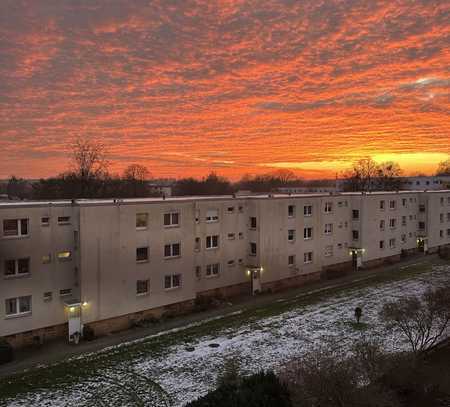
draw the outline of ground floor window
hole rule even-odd
[[[220,269],[220,265],[219,263],[215,263],[213,264],[209,264],[206,266],[206,270],[205,275],[208,277],[215,276],[219,275]]]
[[[21,296],[23,297],[11,298],[5,300],[5,305],[6,315],[9,316],[23,315],[31,313],[31,296]]]
[[[174,274],[172,275],[166,275],[164,279],[164,287],[165,289],[169,289],[174,288],[181,287],[181,274]]]
[[[148,293],[149,291],[149,281],[148,279],[146,280],[137,280],[136,287],[136,294],[139,295],[143,295]]]

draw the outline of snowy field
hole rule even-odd
[[[157,354],[148,353],[119,364],[118,368],[125,368],[154,379],[172,396],[175,406],[180,406],[213,388],[218,374],[222,370],[224,361],[227,357],[236,357],[240,359],[243,373],[255,372],[261,369],[278,369],[288,360],[302,355],[310,349],[333,338],[339,342],[344,353],[360,335],[381,340],[388,351],[407,349],[406,342],[392,334],[386,332],[378,318],[378,312],[385,302],[407,295],[420,294],[432,283],[441,283],[450,280],[450,266],[435,266],[433,271],[399,281],[384,283],[367,287],[344,290],[313,304],[293,308],[280,314],[260,319],[254,318],[249,322],[233,328],[224,328],[196,337],[194,342],[173,344]],[[16,399],[7,401],[6,405],[11,407],[28,406],[46,406],[51,407],[92,405],[86,390],[99,388],[107,389],[108,385],[102,377],[91,377],[61,389],[51,390],[42,389],[38,392],[20,395]],[[356,306],[362,307],[364,330],[355,330],[353,322],[353,312]],[[118,379],[139,391],[140,382],[131,374],[122,373]],[[117,405],[112,390],[108,402],[109,406]],[[119,352],[123,345],[102,352]],[[150,336],[144,341],[152,341]]]

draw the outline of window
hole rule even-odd
[[[147,262],[149,259],[149,248],[147,247],[141,247],[136,249],[136,262]]]
[[[257,252],[257,246],[255,242],[250,242],[250,255],[252,256],[256,256]]]
[[[304,211],[304,216],[312,216],[312,205],[306,205],[303,207]]]
[[[447,222],[450,222],[450,212],[448,213],[447,214]]]
[[[352,219],[354,220],[358,220],[359,218],[359,210],[352,210]]]
[[[440,215],[440,223],[444,223],[444,215],[442,212]]]
[[[328,223],[326,224],[325,225],[324,230],[324,234],[327,235],[331,235],[333,232],[333,225],[332,223]]]
[[[30,275],[30,258],[22,258],[20,259],[6,260],[4,263],[4,268],[5,266],[4,273],[5,277],[20,276]]]
[[[228,266],[231,267],[235,265],[235,261],[233,260],[229,260],[227,263]]]
[[[244,236],[242,232],[239,232],[238,235],[239,239],[243,239],[244,237]]]
[[[58,217],[58,224],[63,225],[70,224],[70,216],[62,216]]]
[[[326,246],[325,247],[325,251],[324,253],[325,257],[329,257],[333,256],[333,247],[332,245],[328,245]]]
[[[406,239],[406,234],[402,234],[401,237],[401,241],[402,243],[406,243],[407,237]]]
[[[179,221],[180,216],[178,212],[172,212],[168,213],[165,213],[164,216],[164,226],[166,227],[170,227],[179,226]]]
[[[252,229],[256,229],[257,225],[257,221],[256,217],[252,217],[248,218],[250,219],[250,228]]]
[[[234,240],[235,238],[235,233],[228,233],[227,237],[229,241],[230,240]]]
[[[289,255],[288,258],[288,265],[290,266],[294,266],[296,263],[296,256],[294,255]]]
[[[16,237],[23,236],[27,236],[28,234],[28,228],[29,220],[27,219],[6,219],[4,220],[3,221],[3,234],[5,237],[10,236],[18,236]]]
[[[68,296],[72,294],[72,289],[61,289],[59,292],[59,293],[61,297],[66,296]]]
[[[164,257],[166,258],[170,258],[177,257],[181,256],[181,244],[179,243],[173,243],[169,244],[166,244],[164,247]]]
[[[394,200],[390,200],[389,204],[389,208],[392,209],[396,209],[396,201]]]
[[[137,213],[136,216],[136,229],[140,230],[145,229],[148,227],[148,214],[146,213]]]
[[[291,229],[289,230],[288,231],[288,241],[295,241],[295,230]]]
[[[50,222],[50,217],[42,217],[41,220],[41,225],[44,226],[49,226]]]
[[[440,238],[443,238],[444,236],[444,231],[442,230],[440,230]]]
[[[450,229],[447,229],[447,237],[450,237]]]
[[[195,275],[197,280],[200,280],[201,278],[201,266],[196,266],[195,269]]]
[[[425,228],[425,222],[418,222],[418,226],[419,230],[424,230]]]
[[[31,296],[21,296],[23,297],[11,298],[5,300],[5,306],[6,316],[17,316],[29,314],[31,313]]]
[[[57,257],[59,261],[67,261],[71,260],[72,256],[72,253],[69,251],[63,251],[58,253],[57,252]]]
[[[382,200],[380,202],[380,210],[384,210],[385,208],[385,202],[386,201]]]
[[[396,220],[397,219],[394,218],[390,219],[389,224],[390,228],[392,229],[396,228]]]
[[[234,213],[235,207],[233,206],[229,207],[227,207],[227,213]]]
[[[332,202],[326,202],[325,205],[324,212],[327,213],[331,213],[333,208],[333,206]]]
[[[206,222],[217,222],[219,219],[219,214],[217,209],[211,209],[207,211],[206,216]]]
[[[313,228],[311,227],[307,227],[305,228],[304,229],[304,239],[307,240],[312,239]]]
[[[396,240],[395,238],[391,238],[390,240],[389,238],[389,246],[391,249],[395,248],[396,244]]]
[[[353,240],[358,240],[359,238],[359,231],[357,230],[353,230],[352,232],[352,236]]]
[[[404,198],[402,200],[402,206],[405,207],[407,206],[407,200],[408,199]]]
[[[43,296],[43,300],[47,302],[52,300],[53,296],[52,297],[52,293],[51,291],[49,292],[44,292]]]
[[[291,218],[295,217],[295,205],[288,205],[288,217]]]
[[[146,280],[137,280],[136,285],[136,295],[143,295],[148,294],[149,290],[149,281],[148,279]]]
[[[219,236],[217,235],[206,236],[206,249],[214,249],[219,247]]]
[[[46,254],[48,255],[43,255],[42,258],[42,263],[45,264],[51,263],[51,254]]]
[[[195,240],[194,247],[194,251],[198,252],[199,251],[201,250],[201,241],[200,237],[196,237]]]
[[[164,279],[164,288],[166,289],[170,289],[177,288],[181,287],[181,274],[173,274],[171,275],[166,275]]]
[[[206,265],[206,270],[205,274],[207,278],[208,277],[218,276],[220,271],[220,264],[218,263],[213,263],[215,264],[210,264]]]
[[[402,226],[406,226],[407,224],[407,218],[406,216],[402,216]]]
[[[243,206],[239,205],[241,206],[238,206],[238,210],[241,214],[243,211]]]
[[[197,209],[195,212],[195,222],[198,223],[199,223],[200,219],[200,210]]]
[[[419,207],[419,212],[425,212],[425,205],[424,204],[420,204]]]
[[[385,220],[380,220],[379,226],[380,230],[384,230],[385,228]]]
[[[384,240],[380,240],[379,243],[379,247],[380,249],[384,249],[385,245],[385,241]]]
[[[450,205],[450,197],[448,197],[447,200],[447,205]]]
[[[305,265],[307,263],[312,263],[313,259],[313,252],[308,252],[304,253],[304,261]]]

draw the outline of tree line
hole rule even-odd
[[[105,146],[99,142],[80,137],[75,141],[67,171],[53,177],[43,178],[31,183],[26,180],[12,176],[1,192],[14,199],[38,199],[121,198],[148,197],[160,195],[149,185],[153,177],[146,167],[140,164],[131,164],[120,174],[110,173],[110,163]],[[325,180],[305,181],[290,170],[282,169],[260,175],[245,174],[239,181],[234,182],[213,172],[201,179],[190,177],[177,180],[172,184],[172,194],[177,196],[202,195],[227,195],[243,190],[255,193],[266,193],[275,191],[282,187],[308,187],[335,186],[334,180]],[[402,170],[397,162],[376,163],[372,158],[361,158],[353,163],[351,167],[340,175],[341,188],[345,191],[358,191],[397,190],[401,188],[401,181]],[[450,175],[450,159],[440,163],[436,175]]]

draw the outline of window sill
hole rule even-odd
[[[178,256],[166,256],[165,255],[164,260],[169,260],[181,258],[181,255],[176,255]]]
[[[207,251],[211,251],[218,250],[219,249],[218,245],[217,247],[207,247],[206,249]]]
[[[31,276],[31,273],[22,273],[24,274],[7,275],[4,276],[4,278],[5,280],[16,279],[26,278]]]
[[[181,289],[181,286],[178,286],[174,287],[164,288],[165,291],[171,291],[179,289]]]
[[[295,243],[295,239],[288,239],[288,243],[292,243],[291,244]]]
[[[71,225],[71,222],[58,222],[59,227],[60,226]]]
[[[136,297],[142,297],[147,296],[151,293],[148,292],[144,292],[146,293],[138,293],[137,292]]]
[[[26,234],[28,235],[15,235],[7,236],[3,235],[1,239],[8,240],[25,239],[30,237],[30,234]]]
[[[214,274],[210,275],[205,275],[205,278],[217,278],[221,275],[217,274]]]
[[[136,231],[139,231],[148,230],[148,227],[136,227]]]
[[[249,253],[248,255],[251,257],[256,257],[257,255],[258,254]]]
[[[307,261],[309,262],[304,262],[305,266],[307,264],[311,264],[314,262],[310,261]]]
[[[24,317],[31,316],[32,314],[32,312],[30,311],[28,312],[21,313],[17,314],[7,315],[6,314],[5,319],[12,319]]]
[[[304,241],[309,241],[314,239],[311,237],[307,238],[304,238]]]
[[[175,224],[171,225],[163,225],[165,229],[179,228],[181,226],[178,224]]]
[[[218,223],[219,222],[218,218],[217,220],[205,220],[205,223]]]

